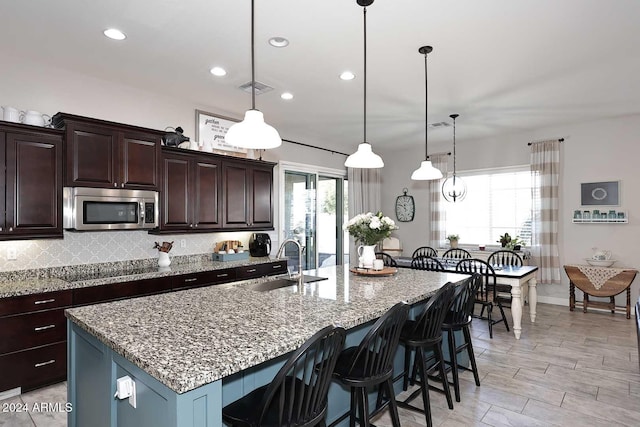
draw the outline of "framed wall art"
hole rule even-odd
[[[581,183],[581,206],[617,206],[620,204],[619,195],[619,181],[609,181],[605,182]]]
[[[230,145],[225,142],[225,136],[230,126],[240,121],[235,119],[217,115],[211,113],[196,109],[196,139],[202,147],[202,150],[211,152],[220,150],[229,152],[240,153],[246,155],[248,150],[246,149]]]

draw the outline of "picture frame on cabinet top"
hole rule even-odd
[[[225,143],[225,136],[229,128],[234,124],[240,122],[239,120],[207,112],[202,110],[195,109],[195,122],[196,140],[200,145],[201,151],[214,152],[220,154],[233,155],[239,157],[247,157],[248,149],[235,146]]]

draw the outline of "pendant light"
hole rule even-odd
[[[427,67],[427,55],[434,49],[430,46],[423,46],[419,48],[419,53],[424,55],[425,65],[425,160],[421,162],[420,167],[413,172],[411,176],[411,180],[433,180],[440,179],[444,176],[441,171],[433,166],[428,156],[428,90]]]
[[[282,141],[280,136],[276,129],[265,123],[263,113],[255,108],[255,57],[254,24],[254,0],[251,0],[251,76],[252,102],[252,108],[246,111],[243,121],[235,124],[230,127],[225,136],[225,142],[231,145],[243,148],[254,149],[268,149],[275,148],[281,145]]]
[[[454,203],[458,201],[462,201],[465,198],[467,191],[466,185],[462,179],[456,176],[456,118],[460,115],[456,114],[449,115],[453,120],[453,175],[445,180],[442,187],[442,194],[446,201]]]
[[[384,163],[381,157],[373,152],[371,145],[367,142],[366,127],[366,117],[367,65],[367,49],[366,26],[366,7],[371,5],[374,0],[356,0],[358,5],[363,6],[364,28],[364,112],[364,142],[360,143],[356,152],[348,157],[344,163],[345,167],[356,168],[382,168]]]

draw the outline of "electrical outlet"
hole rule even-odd
[[[7,260],[17,260],[17,251],[15,247],[8,247],[7,250]]]
[[[186,248],[187,246],[186,239],[181,239],[180,242],[180,247],[182,248]]]

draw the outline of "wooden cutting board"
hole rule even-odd
[[[389,276],[393,275],[397,273],[397,267],[385,267],[381,270],[365,269],[363,268],[351,267],[350,270],[353,273],[357,275],[370,276]]]

